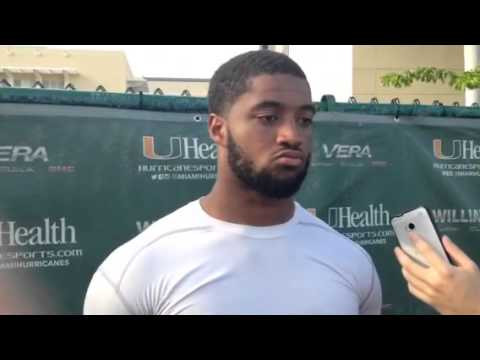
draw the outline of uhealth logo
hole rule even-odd
[[[452,140],[451,142],[444,144],[441,139],[433,139],[433,152],[436,159],[443,160],[456,160],[460,159],[465,160],[480,160],[480,145],[475,144],[473,140],[459,139]]]
[[[155,150],[155,140],[153,136],[143,136],[143,154],[145,158],[152,160],[163,160],[186,159],[194,159],[198,160],[217,159],[217,149],[215,144],[211,143],[201,143],[198,138],[180,137],[169,137],[169,152],[166,154],[157,154]]]

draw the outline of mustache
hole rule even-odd
[[[301,148],[301,144],[293,144],[285,143],[281,148],[280,150],[288,150],[301,151],[303,153],[302,149]]]

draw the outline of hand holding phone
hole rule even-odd
[[[413,231],[420,235],[423,239],[431,245],[436,252],[441,257],[447,262],[451,264],[451,262],[444,248],[429,211],[423,207],[419,207],[392,219],[391,223],[400,245],[403,250],[411,257],[419,263],[425,266],[429,266],[428,262],[416,249],[409,237],[409,233]]]

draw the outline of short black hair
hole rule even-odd
[[[268,50],[258,50],[244,53],[237,56],[231,59],[219,67],[214,74],[209,84],[208,97],[208,107],[209,113],[224,114],[240,95],[248,91],[248,81],[254,77],[265,74],[271,75],[278,74],[286,74],[295,76],[306,80],[306,76],[298,64],[285,54],[280,53]]]

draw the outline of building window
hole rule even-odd
[[[44,79],[43,83],[45,87],[45,88],[52,89],[63,89],[64,87],[64,82],[62,78],[62,80],[56,79]]]
[[[15,78],[14,81],[13,86],[19,88],[31,88],[33,85],[33,79],[17,78]]]
[[[21,87],[27,88],[31,88],[32,87],[34,83],[33,79],[21,79]]]

